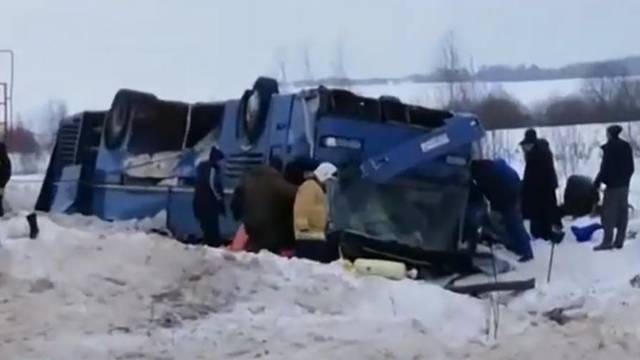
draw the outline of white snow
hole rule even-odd
[[[47,167],[50,157],[50,153],[46,152],[43,152],[36,154],[10,153],[9,156],[11,160],[12,164],[12,170],[13,174],[19,175],[43,173],[46,171]]]
[[[500,279],[537,277],[537,289],[523,293],[500,295],[501,320],[497,342],[487,335],[490,324],[490,301],[445,292],[440,286],[412,280],[394,281],[373,277],[358,277],[338,264],[322,265],[300,260],[289,260],[264,253],[253,255],[183,245],[147,231],[163,224],[162,214],[155,220],[108,223],[84,216],[40,215],[41,237],[32,241],[18,231],[7,237],[6,229],[26,229],[22,212],[0,221],[0,272],[0,323],[0,358],[5,359],[307,359],[332,358],[379,359],[599,359],[604,358],[637,359],[640,352],[640,289],[631,288],[629,279],[640,272],[640,242],[632,239],[622,252],[593,253],[593,243],[579,244],[570,238],[556,248],[552,283],[545,284],[549,246],[542,242],[534,242],[536,259]],[[548,320],[544,313],[559,307],[567,308],[572,321],[562,326]],[[640,230],[640,222],[634,221],[631,229]]]
[[[41,174],[35,174],[31,175],[13,175],[6,187],[4,197],[5,207],[5,211],[9,212],[28,211],[32,211],[34,208],[44,176]]]

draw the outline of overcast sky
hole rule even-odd
[[[307,46],[314,76],[329,75],[341,42],[346,72],[353,77],[394,76],[432,70],[438,63],[438,50],[446,33],[452,29],[465,57],[473,56],[476,65],[499,63],[513,64],[534,63],[543,66],[556,66],[568,63],[640,54],[640,43],[637,39],[640,0],[387,0],[226,0],[0,0],[0,48],[13,48],[16,53],[16,111],[26,114],[52,98],[65,100],[72,111],[108,108],[116,89],[126,87],[154,92],[162,97],[188,101],[220,99],[236,97],[260,74],[276,74],[276,58],[286,59],[289,78],[299,78],[303,75],[302,58],[303,48]],[[0,82],[6,78],[7,61],[0,61]]]

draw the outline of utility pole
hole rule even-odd
[[[0,89],[2,89],[2,96],[0,104],[4,108],[3,131],[4,142],[5,141],[11,127],[14,116],[14,91],[15,69],[15,54],[13,50],[9,49],[0,49],[0,54],[8,54],[10,62],[9,83],[0,83]]]
[[[7,83],[0,82],[0,107],[2,110],[1,115],[2,115],[0,124],[1,128],[0,130],[2,135],[1,140],[5,140],[8,132],[8,119],[9,115],[8,106],[8,88]]]

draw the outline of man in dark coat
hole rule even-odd
[[[9,158],[5,143],[0,143],[0,217],[4,215],[4,209],[3,204],[5,187],[10,179],[12,171],[10,158]]]
[[[244,175],[239,185],[235,190],[232,202],[232,211],[235,217],[244,224],[249,240],[248,251],[258,251],[264,249],[278,254],[284,249],[292,249],[294,245],[293,222],[293,207],[297,190],[296,186],[286,181],[283,175],[272,167],[260,164]]]
[[[520,256],[520,261],[525,262],[533,259],[533,252],[531,247],[529,234],[526,231],[519,207],[519,202],[521,187],[520,179],[516,171],[509,166],[505,161],[501,159],[495,160],[474,160],[471,165],[471,172],[472,178],[480,191],[488,200],[492,210],[500,214],[506,231],[509,237],[509,241],[505,244],[509,249]]]
[[[525,138],[520,144],[525,154],[526,163],[522,185],[522,209],[523,217],[530,220],[530,233],[535,238],[549,240],[555,239],[562,235],[558,229],[554,231],[554,227],[561,227],[560,211],[557,202],[556,191],[558,183],[553,157],[549,144],[545,139],[539,139],[534,129],[528,129],[525,134]]]
[[[199,223],[203,233],[204,241],[206,245],[215,247],[223,245],[220,233],[219,224],[219,219],[220,215],[225,213],[225,208],[221,178],[220,167],[220,162],[223,158],[221,151],[214,146],[211,150],[208,159],[199,163],[196,168],[196,180],[193,206],[195,216]]]
[[[607,128],[607,143],[602,146],[603,154],[600,170],[594,182],[598,190],[603,182],[606,186],[604,194],[602,214],[602,224],[604,228],[604,237],[602,243],[593,249],[597,251],[615,248],[621,249],[624,245],[628,221],[628,207],[629,187],[634,168],[633,152],[629,143],[620,139],[621,127],[616,124]],[[614,230],[616,230],[614,243]]]

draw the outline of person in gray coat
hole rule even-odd
[[[606,186],[603,202],[602,217],[602,224],[604,228],[604,237],[602,243],[594,248],[595,251],[608,250],[615,248],[621,249],[624,245],[627,230],[629,205],[628,201],[630,181],[634,171],[633,151],[629,143],[619,138],[622,128],[618,125],[613,125],[607,128],[607,143],[602,146],[603,156],[600,170],[594,182],[595,186],[598,190],[603,182]],[[616,231],[614,243],[614,230]]]

